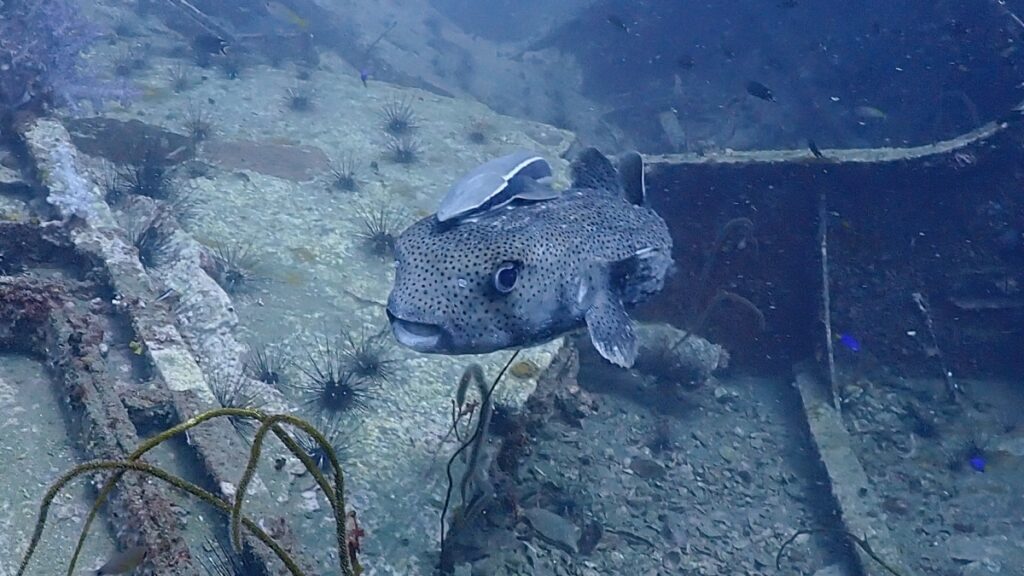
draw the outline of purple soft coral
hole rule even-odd
[[[83,56],[101,35],[87,21],[73,0],[7,0],[0,5],[0,112],[13,110],[32,104],[67,105],[75,111],[83,100],[89,100],[96,108],[106,99],[125,99],[127,92],[123,89],[117,89],[98,80],[86,67]]]

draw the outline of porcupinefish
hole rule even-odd
[[[411,225],[396,239],[396,275],[386,311],[397,342],[420,352],[447,354],[474,354],[541,344],[585,325],[596,348],[602,356],[618,366],[631,367],[637,355],[636,333],[625,308],[659,291],[672,264],[672,242],[665,220],[644,204],[643,162],[636,152],[623,155],[616,167],[594,147],[584,150],[571,166],[572,186],[549,200],[511,203],[443,223],[433,214]]]

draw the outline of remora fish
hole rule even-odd
[[[664,220],[644,204],[643,164],[639,153],[625,154],[617,170],[604,155],[590,147],[572,164],[573,185],[555,198],[539,202],[514,203],[480,212],[471,218],[440,222],[433,215],[416,222],[400,235],[395,245],[396,275],[386,310],[395,336],[399,343],[423,353],[469,354],[536,345],[585,325],[597,350],[612,363],[629,368],[637,356],[635,329],[624,307],[659,291],[671,264],[672,241]]]

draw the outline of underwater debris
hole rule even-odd
[[[212,392],[222,407],[257,410],[261,409],[267,404],[256,392],[250,382],[242,375],[223,375],[213,379],[211,386]],[[229,416],[229,421],[243,439],[248,439],[255,430],[255,422],[251,419]]]
[[[959,384],[953,377],[953,373],[949,368],[945,358],[940,348],[936,334],[933,318],[928,300],[922,292],[913,292],[912,299],[921,315],[927,329],[931,343],[930,349],[926,349],[927,356],[935,356],[946,384],[946,389],[949,400],[953,402],[957,401],[962,391]],[[933,351],[933,353],[928,353],[928,351]]]
[[[874,548],[870,544],[865,538],[861,538],[845,529],[821,528],[814,528],[810,529],[802,529],[797,531],[781,545],[776,554],[775,560],[776,572],[782,572],[782,560],[785,550],[802,536],[823,533],[828,534],[830,533],[844,536],[849,542],[856,546],[887,573],[893,576],[903,576],[903,573],[894,568],[875,552]]]
[[[187,68],[184,64],[180,63],[169,69],[170,88],[176,93],[181,93],[191,88],[193,84],[193,80]]]
[[[417,118],[411,106],[411,99],[394,97],[384,104],[382,108],[382,116],[384,128],[386,132],[393,136],[399,136],[408,135],[417,129]]]
[[[419,140],[409,135],[404,135],[400,137],[389,136],[385,148],[388,158],[395,163],[409,165],[418,162],[422,151],[422,147]]]
[[[728,367],[729,355],[725,349],[698,336],[691,330],[678,329],[668,324],[656,323],[644,323],[637,327],[637,336],[640,343],[640,348],[635,366],[641,373],[654,379],[654,383],[668,391],[676,386],[699,387],[706,383],[716,371]]]
[[[365,329],[356,334],[350,333],[346,335],[346,346],[342,353],[348,364],[348,368],[355,376],[372,381],[375,385],[382,385],[393,381],[397,373],[395,367],[399,361],[390,355],[394,348],[390,337],[390,329],[386,329],[373,334],[368,334]]]
[[[269,385],[278,386],[282,385],[285,380],[284,370],[294,363],[294,359],[278,346],[269,346],[259,343],[250,343],[246,355],[243,360],[243,372],[249,377]]]
[[[313,94],[309,89],[301,86],[297,86],[288,89],[285,96],[285,102],[288,109],[294,112],[311,112],[314,106]]]
[[[118,181],[122,192],[163,200],[169,199],[172,194],[172,180],[166,166],[156,153],[155,149],[151,148],[145,151],[140,161],[123,167],[118,170]]]
[[[298,365],[299,370],[304,373],[308,380],[288,385],[288,387],[299,394],[301,403],[306,407],[314,410],[322,417],[331,417],[351,411],[366,411],[370,400],[376,396],[372,381],[355,375],[349,368],[349,364],[340,346],[329,339],[317,337],[314,344],[315,348],[307,351],[308,366]]]
[[[252,572],[247,567],[243,558],[228,547],[223,546],[219,541],[209,537],[203,545],[201,552],[197,554],[199,562],[208,576],[239,576]]]
[[[359,235],[370,254],[383,258],[389,258],[393,256],[397,237],[401,231],[401,214],[389,204],[381,204],[371,209],[364,208],[358,212],[363,224],[363,230]]]
[[[229,294],[235,294],[260,277],[255,271],[259,260],[251,254],[252,243],[240,243],[222,244],[218,243],[212,247],[213,268],[212,273],[213,279]]]
[[[354,192],[359,188],[359,184],[355,170],[355,161],[350,155],[344,155],[340,162],[329,166],[330,174],[330,187],[335,190],[347,192]]]

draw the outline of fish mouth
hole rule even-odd
[[[396,340],[402,345],[419,352],[436,352],[440,350],[444,332],[440,326],[433,324],[411,321],[400,318],[387,309],[386,313]]]

